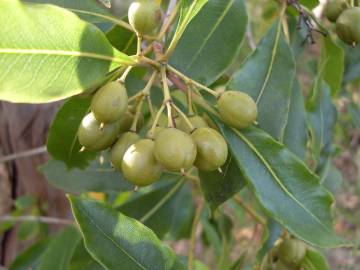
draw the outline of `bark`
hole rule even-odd
[[[44,163],[49,159],[47,154],[32,156],[33,157],[20,158],[5,164],[0,164],[0,196],[1,214],[5,214],[11,211],[12,200],[23,195],[31,195],[37,198],[39,206],[47,205],[42,214],[55,217],[64,218],[69,217],[70,213],[68,203],[63,192],[48,185],[47,180],[38,172],[38,166]],[[31,149],[42,146],[46,144],[47,133],[51,122],[59,104],[57,103],[39,105],[19,104],[15,104],[4,102],[0,102],[0,145],[2,149],[2,155],[7,155]],[[1,253],[1,264],[8,265],[23,246],[16,238],[16,228],[6,232],[2,238]]]

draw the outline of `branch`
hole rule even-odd
[[[47,148],[46,146],[42,146],[40,147],[15,153],[11,154],[6,156],[0,157],[0,163],[3,163],[15,160],[21,158],[29,157],[45,153],[47,152]]]
[[[245,204],[239,195],[237,195],[233,197],[234,201],[242,207],[254,220],[261,224],[265,226],[266,224],[265,220],[255,212],[252,208]]]
[[[22,222],[26,221],[33,222],[38,222],[50,224],[67,225],[73,225],[75,221],[71,220],[63,219],[53,217],[35,216],[23,216],[15,217],[7,215],[4,216],[0,216],[0,222]]]

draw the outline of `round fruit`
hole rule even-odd
[[[129,131],[131,127],[134,120],[135,115],[128,110],[124,114],[121,118],[119,122],[119,131],[120,133]],[[142,114],[140,114],[140,116],[137,122],[137,131],[141,128],[144,122],[144,118]]]
[[[222,136],[215,130],[208,127],[203,127],[195,130],[191,135],[192,138],[196,145],[197,149],[197,155],[195,160],[194,165],[201,170],[208,171],[212,171],[217,169],[223,165],[226,161],[228,153],[228,148],[226,142]]]
[[[116,121],[120,119],[125,112],[127,108],[128,96],[124,84],[115,81],[109,83],[102,87],[97,91],[92,99],[91,106],[91,110],[94,114],[95,118],[99,121],[103,123],[111,123]]]
[[[156,138],[160,131],[163,131],[161,130],[165,129],[165,127],[159,126],[157,126],[157,128],[156,126],[153,134],[150,133],[151,130],[150,129],[147,133],[147,137],[150,138]]]
[[[280,260],[279,259],[276,263],[275,270],[293,270],[293,268],[288,266],[283,262]]]
[[[248,94],[238,91],[225,91],[220,97],[217,103],[219,112],[222,119],[225,123],[233,127],[241,129],[249,126],[256,120],[257,116],[257,108],[256,104],[252,98]]]
[[[152,184],[160,178],[162,171],[162,167],[156,160],[154,156],[154,142],[149,139],[142,139],[137,142],[131,146],[125,153],[122,163],[122,171],[125,178],[126,179],[133,184],[139,186],[144,186]]]
[[[98,151],[106,149],[114,143],[117,137],[119,125],[118,122],[107,124],[102,128],[100,128],[101,123],[96,120],[93,113],[88,113],[83,119],[79,127],[78,131],[78,135],[79,143],[83,146],[90,151]]]
[[[305,256],[306,252],[306,244],[300,240],[287,238],[280,244],[279,249],[279,258],[285,263],[291,265],[298,265]]]
[[[167,169],[171,171],[178,171],[182,169],[186,169],[190,168],[193,164],[195,160],[197,151],[196,146],[191,137],[186,133],[177,129],[173,128],[165,128],[156,135],[155,142],[155,156],[159,162]]]
[[[116,169],[121,170],[122,163],[123,157],[128,148],[133,144],[139,140],[140,140],[140,136],[137,134],[133,132],[127,132],[121,135],[121,136],[113,146],[111,149],[110,154],[110,160],[113,165]]]
[[[204,127],[208,127],[208,125],[206,121],[201,117],[197,115],[196,115],[188,118],[195,129],[198,128]],[[180,118],[180,119],[177,125],[177,128],[187,133],[190,133],[194,130],[191,130],[189,126],[183,118]]]
[[[337,34],[341,40],[342,40],[346,43],[353,46],[360,42],[360,7],[353,7],[346,10],[341,14],[337,20],[336,25],[336,30]]]
[[[138,34],[143,35],[147,35],[152,34],[159,24],[161,19],[161,14],[160,7],[152,0],[137,0],[131,4],[128,11],[128,15],[129,23]]]
[[[336,22],[336,21],[342,12],[350,6],[346,0],[329,0],[325,7],[324,13],[327,19],[332,22]]]

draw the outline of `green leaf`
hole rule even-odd
[[[57,270],[68,270],[71,257],[75,249],[81,238],[81,236],[78,231],[75,227],[70,226],[59,233],[55,237],[51,242],[43,254],[41,262],[38,269],[41,270],[50,270],[48,269]]]
[[[352,104],[349,104],[348,109],[350,115],[353,123],[355,127],[360,128],[360,110],[358,106],[354,103],[350,103]]]
[[[316,7],[319,3],[319,1],[317,0],[300,0],[299,2],[303,5],[309,8],[310,9],[312,9]]]
[[[75,96],[66,101],[57,113],[55,119],[54,119],[50,128],[47,143],[47,147],[48,151],[54,159],[63,161],[69,169],[74,167],[83,168],[87,167],[90,161],[94,159],[97,153],[93,152],[85,151],[80,152],[81,146],[77,137],[78,128],[83,118],[90,110],[91,97],[85,97]]]
[[[118,190],[119,191],[132,190],[134,187],[126,181],[120,173],[111,168],[109,164],[100,165],[97,161],[93,161],[90,166],[83,170],[81,169],[73,169],[69,170],[63,162],[51,160],[40,167],[41,172],[44,174],[50,184],[67,192],[74,193],[86,192],[90,191],[101,192]]]
[[[288,117],[284,131],[283,136],[280,140],[282,142],[287,146],[287,148],[303,160],[305,159],[306,146],[308,138],[307,129],[307,117],[305,108],[304,99],[301,91],[299,81],[295,80],[292,90]]]
[[[359,79],[360,77],[360,49],[359,45],[354,48],[350,46],[345,46],[344,51],[345,49],[345,66],[344,79],[344,83],[348,83]]]
[[[97,263],[91,256],[87,251],[82,240],[80,242],[76,248],[70,262],[69,270],[103,270],[104,268]]]
[[[256,128],[251,128],[240,131],[228,128],[220,122],[216,120],[219,127],[228,143],[232,154],[242,171],[246,179],[248,184],[266,211],[267,214],[299,238],[311,244],[322,247],[333,247],[345,244],[346,242],[338,237],[333,230],[332,225],[331,206],[333,199],[330,193],[320,185],[319,180],[305,165],[302,161],[288,150],[281,144],[273,139],[266,133]]]
[[[56,5],[69,10],[75,13],[82,19],[92,23],[110,22],[116,24],[123,25],[122,21],[111,13],[110,10],[96,0],[24,0],[24,2],[40,3],[47,4],[51,4]]]
[[[317,250],[308,248],[306,252],[306,255],[301,264],[304,270],[330,270],[330,268],[324,256],[319,252]]]
[[[345,56],[344,51],[341,47],[337,46],[335,42],[329,37],[323,37],[321,53],[321,59],[319,63],[320,66],[324,66],[323,77],[325,81],[330,87],[332,96],[335,96],[337,94],[341,87],[343,79],[344,69]]]
[[[59,100],[80,93],[97,86],[103,82],[107,73],[122,65],[130,65],[135,62],[132,58],[114,49],[100,30],[94,26],[83,21],[71,12],[56,6],[40,4],[24,4],[17,0],[5,0],[0,3],[1,14],[0,19],[0,67],[0,99],[13,102],[41,103]]]
[[[234,60],[238,53],[246,30],[247,20],[247,16],[244,4],[242,0],[210,0],[193,20],[181,38],[170,60],[170,64],[193,79],[207,85],[211,84],[220,77]]]
[[[154,231],[159,238],[163,238],[166,233],[175,226],[177,230],[180,233],[182,228],[191,223],[193,211],[193,207],[191,195],[191,191],[188,185],[184,185],[184,181],[179,175],[163,174],[161,182],[153,187],[150,191],[142,193],[141,192],[137,192],[118,208],[120,212],[130,217],[135,218]]]
[[[320,180],[321,184],[334,194],[336,194],[339,190],[343,181],[341,173],[332,163],[331,157],[330,157],[319,173],[320,177]]]
[[[130,269],[134,270],[141,269],[163,269],[176,270],[185,269],[185,267],[177,258],[173,252],[167,246],[163,245],[153,232],[139,222],[116,211],[108,205],[98,202],[90,200],[82,199],[70,196],[73,213],[79,225],[84,237],[86,248],[99,263],[109,270],[118,270],[120,265],[124,269]]]
[[[257,255],[257,261],[261,261],[264,257],[273,247],[275,243],[280,237],[282,232],[282,228],[281,227],[277,222],[270,218],[267,222],[266,227],[265,234],[265,238],[261,248],[258,252]]]
[[[133,32],[120,26],[117,25],[113,27],[105,34],[107,38],[114,47],[125,54],[132,55],[136,54],[137,46],[137,41],[136,34]]]
[[[242,65],[240,69],[234,75],[228,86],[228,89],[243,91],[249,94],[256,102],[258,106],[258,120],[260,127],[272,135],[276,139],[282,138],[288,117],[291,92],[295,75],[295,64],[291,49],[285,40],[280,21],[276,21],[264,38],[260,42],[257,48],[253,53]]]
[[[226,201],[242,189],[245,185],[245,181],[242,174],[237,165],[233,157],[230,157],[226,164],[221,168],[221,172],[217,170],[211,172],[199,171],[200,182],[203,194],[211,209],[213,212],[220,205]]]
[[[9,270],[21,270],[38,269],[39,264],[47,247],[49,243],[49,239],[44,239],[32,245],[19,254],[11,264],[9,268]]]
[[[307,104],[308,118],[310,126],[311,144],[312,152],[314,156],[315,160],[318,164],[318,167],[321,167],[326,159],[330,156],[334,129],[337,119],[337,113],[336,108],[332,102],[330,93],[330,89],[328,85],[318,77],[315,81],[311,97]]]

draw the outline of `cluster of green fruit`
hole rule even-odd
[[[305,243],[297,239],[291,238],[287,238],[282,241],[277,250],[277,260],[275,264],[275,269],[278,270],[289,270],[300,269],[299,265],[300,265],[306,254],[307,247]]]
[[[360,7],[355,7],[351,6],[347,0],[330,0],[325,7],[325,15],[330,22],[336,23],[336,32],[339,38],[346,43],[352,46],[356,46],[360,41]]]
[[[201,170],[208,171],[216,170],[226,162],[228,154],[227,144],[219,132],[209,126],[205,119],[196,114],[185,118],[177,117],[173,122],[177,128],[173,127],[166,127],[164,121],[157,121],[155,132],[148,132],[146,138],[141,138],[137,131],[139,127],[138,117],[129,109],[127,92],[123,83],[116,81],[107,84],[99,89],[92,98],[91,107],[91,112],[84,117],[78,131],[78,137],[80,144],[88,151],[100,151],[110,148],[110,161],[117,170],[121,171],[127,180],[137,186],[143,186],[151,184],[159,179],[164,169],[177,172],[183,172],[194,166]],[[247,94],[237,91],[225,91],[218,99],[217,106],[221,117],[225,123],[237,128],[244,128],[252,124],[256,119],[257,113],[256,104]]]

